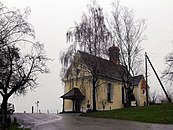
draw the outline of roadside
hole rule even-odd
[[[72,113],[64,114],[48,114],[40,113],[42,114],[32,113],[14,113],[13,117],[14,116],[18,118],[19,124],[22,124],[22,127],[26,128],[26,127],[31,129],[34,130],[162,130],[164,129],[169,130],[173,130],[173,125],[157,124],[148,123],[144,123],[133,121],[129,121],[113,119],[97,118],[80,116],[77,114],[70,114]]]
[[[20,125],[17,123],[12,122],[9,128],[7,129],[10,130],[32,130],[28,128],[20,128]]]

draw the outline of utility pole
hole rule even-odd
[[[147,57],[147,53],[145,56],[148,61],[149,61],[150,65],[152,68],[161,86],[169,102],[171,102],[171,100],[168,95],[159,77],[155,69],[154,68],[154,67],[151,62],[148,56]]]
[[[148,107],[149,102],[148,104],[148,73],[147,69],[148,71],[147,62],[147,53],[145,51],[145,64],[146,72],[145,70],[146,74],[145,73],[146,81],[146,104]]]

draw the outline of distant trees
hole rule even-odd
[[[27,22],[27,15],[28,17],[30,11],[28,8],[23,11],[17,9],[11,10],[10,10],[1,3],[0,4],[0,58],[0,93],[3,98],[1,107],[1,111],[3,115],[3,119],[4,127],[8,126],[7,125],[7,104],[9,97],[13,95],[14,94],[26,94],[27,90],[30,89],[34,89],[37,85],[36,81],[38,73],[47,73],[48,71],[46,64],[46,61],[49,60],[46,56],[45,53],[44,46],[34,40],[35,37],[34,30],[30,23]],[[24,46],[27,47],[27,50],[24,49]],[[23,49],[22,47],[23,44]]]
[[[150,93],[150,103],[149,101],[150,105],[151,105],[159,103],[170,103],[170,100],[172,103],[173,99],[173,91],[171,87],[168,87],[167,90],[167,94],[169,98],[169,101],[166,95],[165,94],[156,92],[156,89],[154,92]]]
[[[112,19],[111,19],[110,23],[115,41],[116,45],[119,47],[120,51],[120,57],[121,63],[124,67],[125,70],[120,72],[122,76],[122,80],[124,81],[124,85],[126,92],[126,105],[129,106],[130,104],[131,96],[133,96],[133,88],[129,87],[134,85],[129,83],[130,79],[131,79],[130,74],[133,76],[136,76],[140,71],[142,66],[141,65],[142,62],[141,53],[142,48],[141,50],[140,44],[145,38],[145,37],[144,33],[146,28],[145,19],[143,19],[135,20],[134,14],[133,10],[130,10],[129,8],[122,6],[120,6],[120,2],[119,1],[115,1],[117,2],[113,3]]]
[[[170,102],[169,103],[173,101],[173,91],[172,87],[168,87],[167,90],[167,94],[169,98],[169,101],[168,98],[164,95],[162,95],[164,94],[160,95],[160,102],[166,103]]]
[[[173,53],[172,52],[168,54],[165,58],[166,67],[164,71],[162,77],[168,82],[166,83],[170,83],[172,86],[173,80]]]
[[[157,103],[159,99],[159,95],[156,91],[155,89],[154,91],[150,93],[150,99],[149,104],[152,105]]]
[[[162,74],[162,78],[165,82],[168,87],[167,88],[167,92],[168,96],[172,102],[173,100],[173,90],[172,86],[173,82],[173,52],[169,53],[165,58],[165,61],[166,67]],[[165,97],[163,97],[162,101],[163,99],[163,101],[167,101]]]

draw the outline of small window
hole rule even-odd
[[[143,95],[145,95],[145,89],[142,90]]]
[[[113,88],[111,83],[108,83],[107,90],[107,96],[108,102],[111,102],[112,104],[113,100]]]

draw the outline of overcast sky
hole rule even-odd
[[[54,61],[48,63],[48,67],[51,69],[51,73],[49,74],[39,76],[39,81],[40,85],[34,91],[30,92],[25,96],[18,97],[14,96],[10,98],[10,102],[14,102],[17,112],[31,112],[31,106],[37,107],[35,103],[38,99],[39,103],[39,108],[43,113],[48,111],[53,112],[61,111],[62,105],[62,101],[60,97],[63,93],[63,86],[61,81],[61,77],[59,77],[60,69],[59,53],[67,47],[66,39],[65,35],[68,28],[73,27],[75,22],[80,22],[82,14],[87,11],[87,4],[91,4],[91,0],[0,0],[9,8],[20,8],[31,7],[31,13],[28,20],[35,28],[36,36],[39,41],[45,44],[45,48],[48,56],[54,59]],[[164,58],[167,54],[173,50],[173,15],[172,17],[173,9],[173,0],[121,0],[121,4],[130,8],[134,10],[136,19],[143,18],[147,19],[147,31],[146,29],[147,39],[141,45],[148,54],[159,75],[160,75],[164,68]],[[109,16],[111,15],[111,6],[112,0],[98,0],[99,5],[103,8],[104,13]],[[149,80],[151,85],[151,89],[161,90],[161,89],[156,80],[151,75]]]

